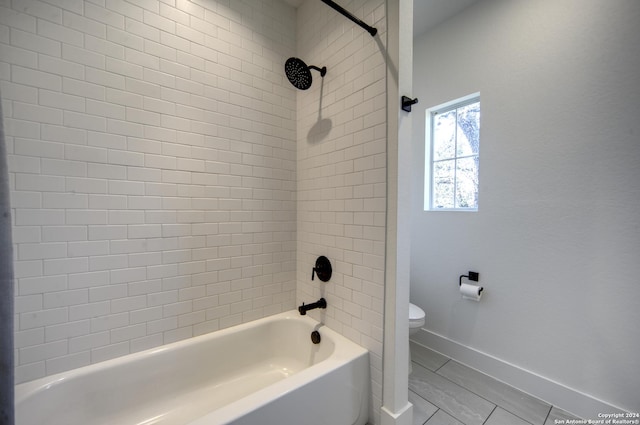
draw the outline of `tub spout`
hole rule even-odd
[[[313,309],[320,308],[325,309],[327,306],[326,300],[324,298],[320,298],[317,302],[310,304],[305,305],[303,301],[302,305],[298,307],[298,309],[301,315],[306,315],[306,312]]]

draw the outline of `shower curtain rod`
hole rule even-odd
[[[366,30],[373,38],[377,33],[377,29],[368,25],[361,20],[352,15],[352,14],[331,0],[321,0],[323,2],[331,7],[352,21]]]

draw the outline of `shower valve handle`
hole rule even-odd
[[[313,281],[317,273],[320,279],[323,280],[323,277],[324,277],[323,273],[326,273],[324,269],[317,267],[313,267],[312,270],[312,276],[311,280]]]
[[[322,282],[326,282],[330,280],[332,273],[332,269],[331,264],[327,257],[321,256],[317,258],[315,265],[312,269],[312,276],[311,280],[314,280],[316,275]]]

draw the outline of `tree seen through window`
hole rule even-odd
[[[478,97],[467,102],[431,113],[431,179],[432,183],[431,192],[431,209],[463,209],[476,210],[478,206],[478,186],[480,115],[480,103]]]

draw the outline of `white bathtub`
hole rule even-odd
[[[369,368],[367,351],[324,326],[319,328],[322,339],[318,345],[311,343],[310,334],[319,323],[293,310],[202,336],[51,376],[16,386],[16,425],[175,425],[179,424],[202,425],[226,424],[267,425],[365,425],[368,418]]]

